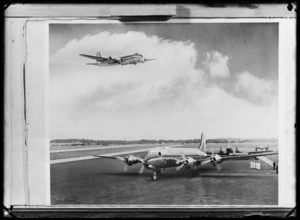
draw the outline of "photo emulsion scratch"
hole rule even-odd
[[[49,23],[49,72],[50,86],[49,90],[50,116],[51,204],[142,205],[278,205],[278,56],[279,28],[278,23],[159,23],[115,23]]]

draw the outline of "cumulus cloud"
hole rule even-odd
[[[228,66],[228,63],[229,57],[217,51],[210,51],[212,52],[207,52],[206,56],[206,60],[204,62],[204,67],[207,72],[213,77],[220,77],[222,78],[227,77],[231,74],[230,73]]]
[[[198,77],[193,67],[196,59],[196,51],[193,43],[189,42],[173,41],[162,39],[155,36],[147,36],[143,33],[139,32],[129,32],[122,34],[113,34],[106,32],[102,32],[94,36],[86,36],[80,40],[72,40],[66,46],[50,57],[51,75],[53,81],[53,85],[57,88],[62,87],[63,82],[69,85],[65,87],[63,92],[53,89],[54,92],[53,97],[57,96],[62,100],[72,102],[72,100],[85,99],[90,99],[90,101],[100,108],[106,108],[119,107],[123,105],[136,105],[146,103],[160,98],[164,96],[164,92],[163,87],[173,83],[174,79],[188,76],[193,77]],[[106,67],[86,66],[85,63],[95,62],[79,56],[80,53],[94,54],[98,51],[101,51],[102,56],[110,56],[114,57],[120,54],[131,54],[135,52],[139,52],[147,58],[156,58],[157,60],[136,65]],[[122,86],[126,84],[132,86]],[[93,102],[90,98],[94,98]],[[102,94],[109,94],[107,96]]]
[[[239,97],[243,97],[252,102],[258,104],[268,104],[275,97],[277,97],[277,83],[258,78],[252,75],[248,72],[242,72],[244,73],[237,74],[237,80],[234,89],[235,94]]]
[[[131,31],[126,33],[114,34],[105,31],[93,36],[88,35],[79,40],[73,40],[50,57],[50,106],[51,138],[58,138],[74,137],[111,139],[116,138],[130,139],[141,138],[194,138],[199,136],[202,131],[218,136],[247,137],[251,136],[256,137],[263,133],[270,132],[265,135],[277,134],[277,113],[276,102],[269,102],[269,106],[260,104],[267,99],[273,100],[270,95],[276,95],[274,84],[255,77],[246,72],[241,74],[231,74],[228,65],[229,57],[217,51],[209,51],[201,69],[196,68],[197,53],[194,43],[189,41],[174,41],[161,38],[157,36],[148,36],[144,33]],[[105,67],[89,66],[85,63],[95,62],[78,55],[82,53],[95,55],[99,50],[104,57],[110,56],[114,57],[121,54],[141,53],[146,58],[155,58],[158,60],[135,65]],[[263,123],[264,118],[270,118],[267,125]]]
[[[206,59],[203,63],[203,69],[205,70],[207,83],[211,85],[215,85],[221,88],[228,93],[233,95],[236,97],[247,100],[249,102],[256,105],[267,105],[274,100],[273,99],[277,97],[278,90],[276,81],[262,79],[257,77],[246,71],[239,73],[231,73],[228,64],[229,57],[228,56],[216,51],[211,51],[206,54]]]

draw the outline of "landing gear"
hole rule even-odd
[[[154,181],[158,180],[158,178],[161,173],[161,171],[159,170],[155,171],[154,171],[152,175],[151,180]]]
[[[151,179],[152,181],[156,181],[158,178],[157,172],[155,171],[154,171],[152,176]]]

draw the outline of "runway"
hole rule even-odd
[[[99,146],[95,147],[77,146],[55,146],[55,145],[51,147],[51,153],[69,152],[74,151],[78,151],[95,150],[112,149],[116,148],[121,149],[127,148],[140,146],[141,145],[133,144],[130,144],[126,145],[112,145],[104,147],[105,146]],[[142,146],[146,146],[145,147],[149,146],[152,148],[154,147],[153,144],[146,144]],[[173,146],[172,144],[168,144],[167,146]],[[161,145],[156,145],[159,146]]]
[[[250,160],[234,161],[227,161],[221,164],[223,168],[220,172],[217,172],[214,167],[209,164],[201,166],[200,172],[200,176],[192,176],[190,169],[183,169],[178,172],[173,168],[162,170],[162,175],[158,181],[151,181],[151,171],[145,170],[144,174],[140,175],[137,171],[141,168],[141,164],[137,164],[129,167],[127,172],[123,172],[124,162],[117,160],[100,158],[84,160],[75,160],[75,158],[62,158],[65,159],[73,159],[73,161],[51,164],[51,205],[76,205],[80,204],[95,205],[187,205],[278,205],[278,176],[274,170],[260,170],[250,169]],[[145,157],[148,146],[142,149],[136,146],[138,152],[132,153]],[[122,155],[122,153],[118,153],[111,149],[111,152],[106,154],[117,154]],[[126,148],[118,149],[126,155],[128,151],[121,150]],[[271,159],[276,160],[277,155],[269,157]],[[193,147],[193,145],[187,145],[184,147]],[[87,151],[79,151],[78,154]],[[107,148],[102,151],[106,152]]]
[[[100,155],[100,154],[104,156],[115,156],[123,154],[130,154],[142,152],[145,152],[153,148],[153,144],[152,147],[146,146],[149,148],[145,148],[141,147],[144,149],[137,149],[129,151],[124,151],[124,147],[128,147],[132,148],[133,144],[129,146],[119,146],[119,148],[116,146],[112,146],[111,148],[107,147],[97,148],[90,148],[82,149],[82,148],[67,150],[55,150],[51,151],[52,154],[56,153],[77,152],[77,155],[74,155],[74,157],[61,159],[54,159],[50,161],[50,164],[62,163],[67,162],[83,160],[96,159],[96,157],[92,156],[81,156],[81,151],[91,151],[96,150],[94,154],[92,155]],[[110,149],[109,150],[117,148],[118,148],[118,151],[114,153],[104,153],[104,150]],[[165,146],[172,147],[177,147],[181,145],[167,145]],[[140,147],[140,146],[134,146],[136,147]],[[110,151],[105,151],[108,152]]]

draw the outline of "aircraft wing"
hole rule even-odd
[[[265,156],[278,154],[278,152],[274,152],[276,151],[272,152],[256,153],[251,153],[245,154],[247,153],[240,155],[221,155],[215,154],[207,155],[206,158],[198,159],[195,160],[198,162],[203,162],[208,161],[208,159],[215,155],[219,156],[222,161],[231,160],[245,159],[250,158],[255,158],[261,156]]]
[[[119,156],[108,156],[96,155],[92,155],[95,157],[104,158],[115,159],[124,160],[124,158]]]
[[[202,164],[206,164],[215,160],[217,160],[220,162],[222,162],[228,160],[237,160],[241,159],[241,160],[245,159],[256,158],[256,157],[272,155],[278,154],[278,152],[267,152],[263,153],[256,153],[237,155],[226,155],[212,154],[208,155],[204,158],[193,158],[193,159],[198,165]],[[173,158],[171,159],[175,160],[178,165],[179,165],[183,164],[186,159],[184,155],[182,155],[182,159],[177,158]]]
[[[120,160],[126,163],[130,163],[133,164],[137,163],[141,162],[139,163],[144,163],[144,160],[139,156],[129,155],[125,157],[118,156],[106,155],[92,155],[95,157],[103,158],[116,159]]]
[[[261,151],[256,151],[248,152],[246,153],[253,154],[266,152],[274,152],[271,150],[266,151],[264,150],[259,150]]]
[[[278,152],[267,152],[265,153],[257,153],[238,155],[220,155],[216,154],[208,155],[204,158],[198,158],[200,159],[192,158],[186,158],[184,157],[186,156],[182,155],[183,160],[177,160],[178,167],[176,167],[176,169],[177,171],[181,169],[182,167],[187,166],[188,166],[189,162],[191,165],[191,162],[195,164],[196,166],[203,165],[210,163],[214,165],[217,169],[219,172],[222,168],[220,165],[221,162],[228,160],[237,160],[241,159],[241,160],[249,158],[264,157],[262,156],[273,155],[278,154]]]
[[[223,161],[227,160],[236,159],[240,159],[253,158],[261,156],[265,156],[278,154],[278,152],[267,152],[263,153],[253,153],[246,155],[229,155],[221,156]]]
[[[110,59],[97,56],[88,55],[84,54],[80,54],[80,56],[81,56],[91,59],[95,60],[99,62],[104,62],[110,60]]]

